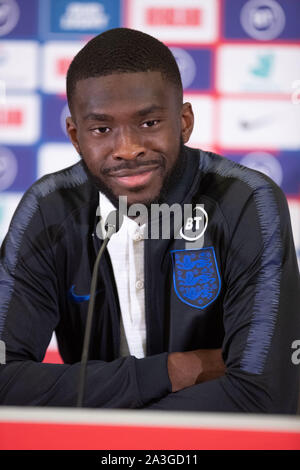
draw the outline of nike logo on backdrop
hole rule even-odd
[[[271,124],[274,119],[274,117],[269,115],[270,116],[262,116],[250,119],[251,118],[245,119],[239,119],[239,126],[246,130],[254,130],[265,126]]]

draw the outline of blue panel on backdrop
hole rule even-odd
[[[33,184],[36,179],[36,168],[37,164],[36,159],[36,147],[28,146],[0,146],[0,192],[3,191],[24,192]]]
[[[23,39],[36,38],[38,30],[38,0],[0,0],[0,38],[7,39]]]
[[[64,142],[69,141],[65,128],[65,120],[70,114],[66,98],[62,96],[58,95],[43,95],[43,122],[42,128],[43,136],[43,140],[48,141],[53,141]]]
[[[278,186],[280,186],[286,195],[297,196],[300,194],[300,153],[293,151],[263,152],[265,151],[251,151],[247,153],[232,153],[223,152],[223,155],[229,159],[253,169],[260,171],[273,179]]]
[[[204,90],[206,91],[212,88],[212,56],[213,52],[209,49],[197,48],[190,48],[170,47],[179,67],[183,84],[183,88],[186,90]]]
[[[300,39],[300,29],[299,25],[300,11],[300,0],[294,0],[224,0],[225,5],[224,10],[224,34],[226,38],[239,39],[256,39],[260,41],[264,41],[286,39]]]
[[[78,1],[66,0],[42,0],[41,17],[41,33],[44,37],[63,36],[70,35],[74,37],[82,35],[87,36],[99,34],[105,30],[121,26],[120,0],[82,0]]]

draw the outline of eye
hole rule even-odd
[[[158,120],[149,120],[145,122],[142,125],[142,127],[146,128],[155,126],[156,125],[161,121]]]
[[[104,134],[109,132],[110,130],[110,128],[108,127],[98,127],[94,129],[91,130],[95,133],[98,134]]]

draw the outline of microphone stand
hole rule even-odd
[[[92,275],[90,297],[88,308],[84,339],[81,361],[79,377],[78,393],[77,398],[77,407],[82,407],[83,403],[87,364],[88,358],[91,331],[93,316],[96,293],[98,274],[99,264],[103,253],[112,235],[117,231],[116,224],[108,224],[106,236],[100,249],[95,262]]]

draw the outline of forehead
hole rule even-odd
[[[156,105],[175,111],[178,100],[176,87],[164,78],[160,72],[140,72],[136,73],[117,73],[100,77],[93,77],[81,80],[77,82],[75,92],[73,98],[73,107],[76,115],[78,112],[80,115],[93,112],[104,112],[118,110],[134,110],[140,107],[144,107]]]

